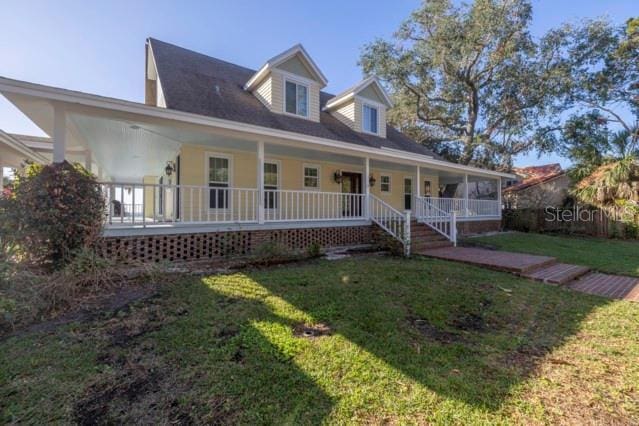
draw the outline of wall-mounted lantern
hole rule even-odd
[[[376,181],[375,177],[371,174],[369,177],[369,185],[370,187],[374,187],[376,182]]]
[[[172,161],[167,161],[167,163],[164,171],[165,171],[166,176],[171,176],[172,174],[176,169],[175,163]]]
[[[340,183],[342,182],[343,176],[341,170],[336,170],[334,173],[333,178],[334,176],[334,181],[339,184]]]

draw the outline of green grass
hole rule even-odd
[[[639,241],[627,241],[574,236],[560,236],[543,234],[515,232],[471,238],[468,242],[486,244],[502,250],[552,256],[563,262],[588,266],[598,271],[633,276],[639,276]]]
[[[31,333],[0,342],[0,422],[35,423],[89,421],[104,423],[156,423],[179,422],[260,424],[375,423],[498,424],[521,423],[639,423],[639,305],[600,298],[523,280],[511,275],[436,260],[364,257],[331,262],[322,260],[305,264],[201,278],[187,276],[164,288],[158,296],[117,312],[104,313],[91,321],[71,324],[48,334]],[[293,330],[301,324],[330,326],[332,334],[312,339],[296,336]]]

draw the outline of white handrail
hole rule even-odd
[[[397,210],[382,200],[369,193],[369,211],[370,219],[384,230],[403,244],[404,254],[408,256],[410,253],[410,212],[403,213]]]
[[[432,198],[428,197],[416,197],[416,212],[417,220],[425,224],[447,238],[456,246],[457,238],[457,224],[456,226],[457,213],[453,210],[448,212],[440,208],[432,203]]]
[[[260,197],[263,197],[264,213],[265,222],[348,220],[366,220],[366,199],[364,194],[294,190],[275,190],[265,189],[262,194],[255,188],[234,188],[197,185],[179,185],[121,182],[106,182],[101,184],[106,201],[105,212],[107,224],[113,226],[146,226],[166,224],[226,224],[259,223],[260,205]]]
[[[427,199],[431,205],[449,214],[455,212],[458,218],[499,217],[501,208],[500,204],[498,200],[469,199],[457,198],[443,198],[421,197]]]

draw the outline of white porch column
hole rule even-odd
[[[259,140],[257,148],[257,176],[258,198],[258,223],[262,225],[265,221],[264,208],[264,147],[264,142],[260,141]]]
[[[497,189],[498,205],[499,216],[501,219],[502,215],[502,181],[501,177],[499,178],[498,179]]]
[[[370,177],[370,160],[367,156],[365,159],[365,173],[363,181],[363,185],[365,189],[364,193],[365,195],[365,217],[370,219],[370,213],[369,209],[370,203],[370,185],[369,181]]]
[[[422,208],[419,200],[421,196],[421,172],[419,164],[416,168],[416,172],[415,193],[415,199],[413,203],[413,210],[415,213],[415,217],[418,219],[423,216],[420,210]]]
[[[54,118],[53,141],[53,163],[61,163],[65,161],[66,141],[66,112],[61,105],[56,104],[54,107]]]
[[[464,196],[465,216],[468,217],[469,215],[469,197],[468,178],[468,174],[464,174]]]

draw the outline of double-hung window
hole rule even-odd
[[[381,175],[380,180],[380,191],[385,193],[390,192],[391,182],[390,176],[388,175]]]
[[[308,116],[308,87],[305,85],[286,80],[285,85],[285,111],[288,113],[306,117]]]
[[[378,134],[378,110],[377,108],[367,104],[363,104],[363,130],[369,133]]]
[[[319,190],[320,186],[319,181],[319,167],[310,165],[304,165],[303,172],[304,170],[304,175],[303,179],[304,179],[303,185],[305,189]]]
[[[266,209],[276,209],[278,206],[278,195],[277,191],[279,186],[279,164],[276,162],[264,162],[264,182],[265,196],[264,205]]]
[[[208,175],[210,191],[209,198],[209,208],[214,209],[224,209],[228,208],[229,200],[229,193],[228,195],[230,180],[230,158],[219,156],[210,156],[208,160],[209,171]]]

